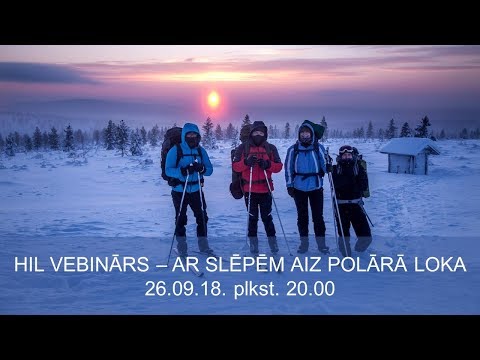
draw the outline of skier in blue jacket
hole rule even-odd
[[[197,124],[187,123],[183,127],[181,137],[181,155],[177,164],[178,154],[177,146],[173,146],[167,154],[165,165],[165,171],[167,176],[178,179],[180,184],[173,186],[171,193],[176,215],[176,222],[175,235],[177,242],[177,250],[181,256],[187,256],[186,228],[187,220],[187,206],[189,205],[196,219],[198,244],[199,251],[209,254],[213,253],[209,246],[207,236],[207,223],[208,219],[206,211],[206,202],[200,187],[203,186],[203,176],[210,176],[213,172],[213,168],[208,155],[204,148],[199,146],[201,137]],[[180,207],[184,191],[185,193],[181,210]]]
[[[329,253],[329,249],[325,243],[325,232],[326,228],[323,216],[323,177],[326,171],[325,156],[325,148],[318,141],[315,136],[315,132],[312,126],[308,122],[303,122],[299,128],[298,139],[295,144],[288,148],[285,163],[285,175],[288,194],[294,199],[297,211],[297,224],[300,237],[300,243],[297,253],[304,253],[308,251],[309,245],[309,221],[308,204],[309,200],[314,228],[315,238],[319,251],[325,254]]]

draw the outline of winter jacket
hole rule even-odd
[[[187,176],[182,175],[181,168],[186,167],[191,163],[196,160],[200,163],[203,163],[205,167],[205,172],[200,176],[210,176],[213,172],[213,168],[208,155],[204,148],[200,147],[191,149],[186,142],[185,137],[186,133],[194,131],[200,135],[197,125],[190,123],[186,123],[183,127],[181,137],[182,140],[180,145],[183,153],[183,157],[181,157],[177,167],[176,165],[177,157],[177,147],[173,146],[167,154],[165,166],[165,171],[167,176],[176,178],[180,180],[182,184],[172,187],[172,191],[183,192],[185,183]],[[186,190],[189,193],[199,191],[199,173],[195,171],[193,174],[189,175],[188,184]],[[201,156],[200,158],[199,151],[201,151]]]
[[[295,187],[293,188],[303,191],[311,191],[319,189],[323,187],[323,177],[326,171],[325,158],[325,149],[322,144],[318,144],[313,128],[307,124],[302,124],[302,126],[306,126],[310,128],[312,133],[312,144],[306,147],[301,144],[299,140],[293,145],[288,148],[285,161],[285,171],[286,187]],[[297,156],[294,156],[296,146],[298,146],[298,152]],[[318,145],[318,155],[315,149],[315,144]]]
[[[243,192],[249,192],[250,188],[249,182],[250,180],[250,167],[244,163],[245,158],[247,158],[251,155],[255,155],[259,159],[270,160],[271,166],[265,170],[272,191],[274,190],[273,181],[271,177],[271,173],[277,173],[281,171],[283,167],[277,148],[272,144],[268,143],[266,139],[268,138],[267,129],[263,122],[259,121],[255,121],[250,128],[250,135],[248,140],[245,144],[241,144],[236,150],[232,166],[234,171],[242,173]],[[268,193],[269,189],[266,180],[264,170],[259,167],[258,163],[255,163],[252,169],[252,180],[251,193]],[[252,133],[260,128],[265,132],[265,141],[260,146],[256,146],[253,142]],[[244,156],[245,149],[249,149],[246,157]],[[269,156],[267,153],[266,147],[269,147]]]
[[[368,188],[368,179],[365,170],[358,163],[352,162],[352,165],[340,165],[338,164],[333,166],[332,175],[333,182],[337,199],[344,200],[351,200],[360,198],[363,196],[363,192]],[[358,175],[354,175],[356,171]]]

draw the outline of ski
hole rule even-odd
[[[190,265],[189,267],[189,271],[197,277],[202,277],[204,276],[204,272],[202,271],[198,271],[192,267]],[[175,252],[177,257],[180,258],[183,263],[186,268],[187,266],[186,257],[184,256],[180,256],[177,250],[178,249],[174,249]]]

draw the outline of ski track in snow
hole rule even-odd
[[[357,146],[367,161],[371,195],[365,202],[365,208],[373,223],[373,242],[366,254],[356,254],[367,263],[371,254],[387,256],[405,255],[405,261],[412,261],[414,256],[463,256],[468,268],[468,273],[362,273],[337,271],[323,272],[245,273],[205,273],[205,279],[196,279],[189,273],[158,271],[143,273],[13,273],[12,264],[14,256],[40,256],[45,267],[50,256],[110,256],[114,254],[148,256],[152,264],[166,263],[172,242],[175,218],[169,188],[160,176],[160,147],[147,149],[141,157],[121,157],[113,151],[97,149],[71,159],[62,151],[19,154],[11,158],[0,155],[0,243],[1,273],[0,313],[43,314],[317,314],[480,314],[480,265],[475,255],[480,248],[478,223],[480,195],[480,141],[437,141],[442,155],[429,157],[429,175],[388,174],[387,155],[377,152],[383,143],[333,139],[324,144],[334,154],[345,142]],[[204,190],[207,201],[209,245],[220,255],[246,254],[246,209],[244,200],[234,200],[227,189],[231,178],[230,145],[219,141],[220,149],[209,151],[214,170],[213,176],[206,178]],[[287,195],[283,170],[274,176],[274,195],[286,237],[286,244],[274,204],[272,213],[281,254],[289,267],[296,258],[319,256],[310,222],[310,251],[303,256],[296,253],[299,242],[294,201]],[[250,280],[259,283],[275,282],[276,289],[281,295],[289,290],[288,281],[335,281],[336,293],[330,297],[294,296],[267,297],[249,296],[233,300],[231,295],[235,284]],[[212,296],[184,297],[144,297],[146,281],[160,279],[170,282],[177,280],[190,281],[200,288],[202,281],[219,280],[228,296],[221,298]],[[334,231],[333,213],[329,182],[324,177],[324,214],[327,242],[333,257],[338,255]],[[197,250],[195,218],[189,209],[187,231],[189,248]],[[268,255],[269,248],[261,219],[258,224],[260,251]],[[293,140],[273,140],[283,160]],[[352,229],[352,249],[355,242]]]

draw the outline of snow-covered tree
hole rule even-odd
[[[245,126],[246,125],[251,125],[251,122],[248,114],[246,114],[244,119],[243,120],[241,127]]]
[[[393,117],[390,121],[386,131],[385,132],[385,138],[387,139],[391,139],[395,137],[396,137],[396,132],[397,128],[395,125],[395,124]]]
[[[74,145],[74,141],[73,130],[70,124],[64,130],[65,136],[63,144],[63,150],[67,152],[73,151],[75,147]]]
[[[468,137],[468,130],[465,128],[463,128],[459,135],[460,138],[463,139],[468,139],[469,135]]]
[[[239,130],[237,128],[233,128],[233,131],[231,139],[232,141],[231,146],[232,148],[236,148],[238,146],[239,140]]]
[[[428,117],[426,116],[422,118],[421,122],[415,129],[415,137],[426,138],[428,137],[428,126],[431,126],[431,124]]]
[[[369,121],[366,134],[366,138],[369,139],[373,139],[374,135],[374,131],[372,121]]]
[[[206,120],[202,127],[203,130],[202,141],[203,146],[207,149],[214,149],[216,148],[216,144],[215,139],[213,132],[213,123],[209,116]]]
[[[6,138],[5,143],[5,154],[8,156],[15,156],[16,146],[14,133],[10,133]]]
[[[116,137],[116,143],[117,147],[121,152],[121,156],[123,157],[127,151],[128,145],[130,144],[130,140],[129,138],[130,132],[129,127],[125,124],[124,120],[121,120],[120,123],[117,128]]]
[[[148,133],[148,139],[150,143],[151,146],[153,147],[157,146],[160,138],[159,136],[160,134],[160,130],[157,124],[153,126],[153,127]]]
[[[400,134],[400,137],[410,137],[411,135],[411,130],[409,125],[408,122],[405,122],[402,126]]]
[[[140,130],[140,134],[142,143],[142,146],[147,144],[147,132],[143,125]]]
[[[439,139],[443,139],[442,140],[446,138],[446,135],[444,129],[442,129],[439,135]]]
[[[25,151],[32,151],[33,147],[33,143],[31,138],[28,134],[24,134],[23,138],[23,142],[25,149]]]
[[[116,141],[117,127],[115,123],[111,120],[110,119],[107,126],[103,131],[104,142],[105,144],[106,150],[114,150],[116,146]]]
[[[33,149],[37,150],[38,151],[42,146],[42,134],[38,126],[35,129],[33,136]]]
[[[223,132],[221,128],[221,125],[219,124],[218,123],[215,129],[215,136],[216,140],[221,141],[219,140],[223,140]]]
[[[93,141],[95,145],[99,145],[100,144],[101,136],[100,130],[96,129],[93,131],[92,138],[93,136]]]
[[[321,121],[320,125],[324,127],[324,132],[322,138],[320,140],[323,142],[327,140],[328,138],[328,125],[326,121],[325,116],[323,116]]]
[[[290,137],[290,126],[289,122],[286,122],[285,127],[284,133],[284,137],[285,139],[289,139]]]
[[[50,149],[54,150],[58,150],[60,147],[59,141],[59,137],[57,131],[55,127],[52,127],[48,135],[48,142]]]
[[[78,129],[73,133],[74,143],[77,147],[84,148],[85,140],[85,136],[84,131],[83,133],[81,129]]]
[[[141,133],[137,127],[136,131],[131,130],[130,137],[130,150],[132,155],[135,156],[140,156],[143,154],[142,147],[142,142],[143,144]]]
[[[225,131],[225,138],[231,140],[229,139],[233,139],[234,137],[235,130],[232,124],[233,123],[229,123]]]
[[[298,123],[295,127],[294,134],[293,133],[295,139],[296,137],[297,139],[299,131],[299,127]]]
[[[0,132],[0,152],[3,152],[5,146],[5,142]]]
[[[378,139],[383,140],[384,140],[385,136],[385,132],[384,129],[380,128],[378,131],[378,136],[377,134]]]

